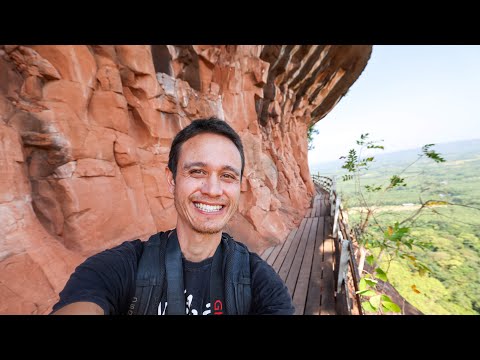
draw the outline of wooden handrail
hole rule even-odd
[[[336,179],[324,176],[315,173],[312,177],[313,182],[330,194],[329,199],[331,210],[330,216],[334,217],[332,236],[334,241],[336,254],[334,260],[335,293],[337,306],[337,313],[342,314],[352,314],[353,307],[355,306],[355,312],[363,316],[360,298],[358,294],[360,277],[357,264],[353,250],[352,239],[355,239],[355,235],[349,230],[348,223],[343,215],[343,210],[341,204],[341,197],[336,190]],[[351,303],[353,299],[355,304]]]

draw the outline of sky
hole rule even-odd
[[[356,147],[355,142],[362,133],[369,133],[370,140],[384,140],[385,153],[399,150],[421,148],[424,144],[474,139],[480,139],[480,46],[384,45],[380,46],[374,45],[371,57],[365,69],[346,95],[315,127],[319,132],[314,138],[313,144],[315,148],[309,151],[309,166],[338,159],[341,155],[346,155],[349,149]]]

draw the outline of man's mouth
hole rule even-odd
[[[217,212],[223,209],[224,205],[215,205],[207,204],[199,202],[193,202],[194,206],[201,210],[201,211],[209,213]]]

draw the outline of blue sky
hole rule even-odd
[[[480,46],[383,45],[379,46],[375,45],[370,59],[364,71],[345,96],[328,115],[314,126],[320,133],[314,137],[315,150],[309,151],[309,165],[338,159],[356,145],[355,141],[363,133],[369,133],[371,140],[384,140],[385,152],[389,152],[420,147],[428,143],[437,143],[480,138]]]

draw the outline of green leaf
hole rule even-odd
[[[433,150],[430,150],[430,147],[434,146],[436,144],[427,144],[422,147],[422,151],[424,155],[438,163],[447,161],[442,157],[441,158],[440,154]]]
[[[357,291],[358,294],[364,296],[374,296],[377,294],[374,291],[370,290],[365,290],[361,291]]]
[[[381,300],[384,301],[389,302],[393,302],[390,297],[384,294],[381,295]]]
[[[404,178],[400,178],[399,176],[395,175],[391,177],[390,181],[389,188],[392,188],[399,185],[404,184]]]
[[[400,313],[401,311],[400,307],[396,304],[392,302],[387,301],[383,301],[382,304],[382,306],[384,310],[393,312]]]
[[[367,284],[365,279],[363,278],[362,278],[359,283],[359,292],[362,291],[367,290]]]
[[[375,295],[377,296],[372,296],[369,300],[369,301],[373,308],[377,309],[380,305],[380,295]]]
[[[383,281],[388,281],[386,273],[380,268],[377,268],[375,269],[376,273],[376,277]]]
[[[374,287],[375,287],[378,282],[377,280],[371,279],[365,279],[365,281],[369,286]]]
[[[374,256],[372,255],[370,255],[366,257],[366,260],[368,264],[372,266],[374,262]]]
[[[366,302],[362,302],[362,308],[367,312],[376,312],[377,310],[376,308],[372,307],[371,303],[368,301],[364,301]]]

